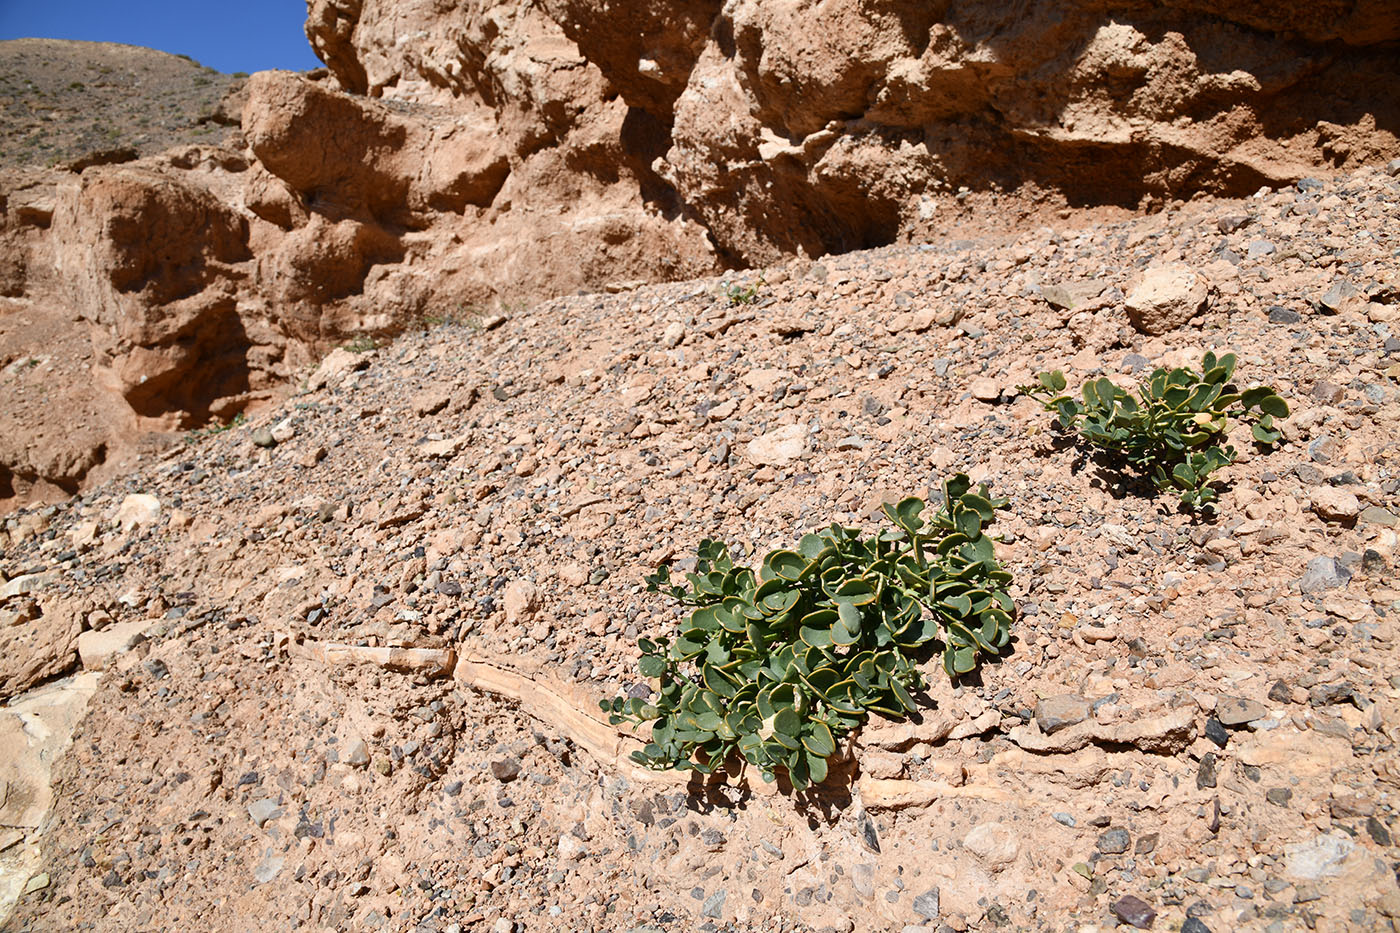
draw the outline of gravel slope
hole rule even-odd
[[[1390,929],[1400,909],[1396,877],[1397,558],[1400,343],[1396,328],[1400,180],[1371,171],[1118,223],[851,254],[764,270],[754,305],[731,305],[715,279],[558,300],[500,319],[448,324],[365,353],[336,352],[293,399],[254,423],[198,440],[68,503],[7,518],[0,569],[16,591],[0,611],[40,617],[8,626],[6,656],[47,651],[71,667],[72,638],[140,643],[114,658],[58,772],[58,802],[40,844],[48,883],[23,897],[10,929],[774,930],[1067,929],[1133,923],[1180,930]],[[644,573],[714,535],[758,553],[833,520],[869,526],[883,499],[921,491],[962,469],[1012,502],[999,528],[1019,610],[1013,651],[956,686],[931,665],[926,717],[910,735],[873,727],[853,747],[850,775],[809,800],[741,787],[652,782],[586,749],[582,732],[540,710],[545,686],[585,706],[637,684],[635,638],[667,631],[676,614],[639,585]],[[1043,368],[1127,378],[1161,363],[1196,362],[1205,349],[1239,353],[1241,382],[1268,381],[1294,406],[1285,447],[1229,466],[1219,520],[1193,521],[1166,498],[1124,491],[1057,439],[1040,407],[1013,389]],[[324,644],[454,651],[541,684],[512,701],[452,678],[324,659]],[[1210,307],[1186,325],[1152,338],[1131,327],[1122,306],[1144,268],[1184,262],[1211,283]],[[1077,723],[1045,734],[1054,716]]]

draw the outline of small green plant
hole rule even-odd
[[[745,286],[735,282],[726,282],[721,285],[722,293],[731,307],[755,304],[760,296],[760,287],[766,283],[761,277]]]
[[[344,350],[354,353],[365,353],[370,352],[378,348],[378,343],[373,336],[361,334],[355,337],[343,345]]]
[[[982,655],[996,655],[1007,643],[1015,607],[1005,589],[1011,578],[996,561],[993,542],[982,530],[1005,504],[960,474],[944,483],[945,503],[927,523],[920,517],[926,503],[914,497],[883,508],[895,527],[866,538],[856,529],[837,526],[801,538],[796,550],[775,550],[765,557],[757,574],[733,561],[725,544],[704,540],[687,587],[674,584],[665,565],[647,580],[649,592],[663,592],[692,610],[673,638],[640,639],[642,675],[659,679],[659,691],[651,701],[633,697],[600,701],[611,722],[651,723],[650,742],[632,757],[652,769],[725,770],[734,754],[758,768],[766,782],[784,770],[796,790],[824,780],[839,740],[862,724],[871,712],[898,718],[916,709],[913,693],[924,685],[915,656],[941,646],[944,670],[952,677],[973,671]]]
[[[1215,511],[1218,493],[1210,484],[1210,474],[1235,460],[1236,448],[1223,442],[1231,418],[1253,421],[1252,436],[1259,445],[1270,448],[1283,437],[1274,420],[1288,417],[1288,405],[1268,385],[1239,391],[1231,382],[1237,360],[1233,353],[1218,358],[1210,351],[1203,357],[1201,374],[1189,368],[1157,368],[1137,389],[1136,398],[1106,378],[1085,382],[1078,400],[1064,394],[1066,379],[1060,370],[1038,374],[1039,385],[1017,387],[1025,394],[1042,399],[1047,410],[1057,413],[1060,428],[1076,431],[1083,442],[1152,481],[1159,491],[1178,490],[1182,504],[1193,510]]]
[[[224,433],[246,423],[247,417],[245,413],[239,412],[228,422],[190,431],[186,442],[192,443],[198,440]]]
[[[482,313],[479,309],[464,303],[459,303],[454,307],[423,313],[419,319],[423,329],[433,329],[444,326],[455,325],[469,325],[475,323],[475,319],[479,318]]]

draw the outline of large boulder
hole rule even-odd
[[[381,105],[327,88],[290,72],[259,72],[250,79],[242,119],[247,142],[263,167],[280,179],[313,210],[336,220],[348,217],[372,218],[392,223],[421,224],[417,216],[426,211],[462,211],[467,205],[488,206],[510,171],[489,127],[458,118],[428,122],[394,113]]]
[[[206,416],[215,399],[247,390],[247,332],[238,312],[239,293],[248,274],[248,221],[234,208],[188,175],[141,165],[87,169],[78,179],[60,187],[53,222],[55,265],[77,311],[101,329],[109,379],[138,414],[155,417],[175,412],[177,419]]]

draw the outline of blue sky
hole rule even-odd
[[[320,66],[301,29],[307,12],[304,0],[67,0],[0,0],[0,39],[34,37],[106,41],[145,46],[192,57],[202,64],[224,72],[251,71],[275,68],[303,70]]]

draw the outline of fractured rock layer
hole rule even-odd
[[[265,402],[328,349],[358,334],[390,335],[421,319],[458,319],[492,306],[518,307],[554,295],[622,287],[931,236],[961,225],[974,232],[1082,207],[1151,208],[1199,194],[1235,195],[1400,156],[1400,8],[1395,0],[1240,6],[1205,2],[1004,5],[964,3],[659,0],[551,0],[527,6],[490,0],[311,0],[305,30],[327,72],[256,74],[218,108],[225,124],[241,111],[241,128],[219,146],[187,146],[140,160],[101,154],[68,162],[66,171],[13,171],[0,180],[0,302],[90,332],[93,386],[75,398],[100,426],[0,456],[0,503],[69,492],[143,430],[189,428]]]

